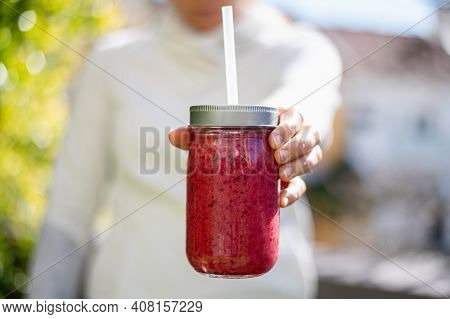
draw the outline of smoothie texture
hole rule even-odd
[[[189,261],[196,271],[212,277],[235,278],[254,277],[265,273],[273,267],[278,257],[279,235],[279,215],[278,194],[279,188],[278,167],[274,159],[273,152],[268,143],[268,137],[273,128],[265,127],[222,127],[220,128],[192,128],[188,164],[187,191],[187,242],[186,248]]]

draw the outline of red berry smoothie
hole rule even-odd
[[[189,261],[196,271],[212,277],[235,278],[244,278],[257,276],[265,273],[273,267],[277,259],[279,242],[278,167],[274,159],[273,152],[268,143],[268,137],[273,128],[258,127],[234,128],[227,127],[215,128],[204,128],[192,128],[188,165],[187,192],[187,254]]]

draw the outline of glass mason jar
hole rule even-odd
[[[278,168],[273,152],[268,143],[268,136],[278,123],[278,113],[276,108],[261,106],[191,106],[190,111],[191,141],[188,160],[187,193],[187,236],[186,249],[189,262],[196,271],[211,277],[230,278],[247,278],[261,275],[269,271],[274,265],[278,257],[279,233],[279,212],[278,195],[279,189]]]

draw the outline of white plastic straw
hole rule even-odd
[[[236,67],[235,47],[234,32],[233,11],[232,6],[223,6],[222,9],[223,31],[224,39],[225,59],[226,69],[227,94],[228,104],[231,105],[238,105],[238,89]]]

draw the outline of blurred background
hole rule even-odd
[[[316,230],[316,258],[320,277],[319,298],[440,297],[435,291],[420,281],[425,281],[442,293],[450,293],[450,5],[444,6],[437,13],[429,14],[447,1],[417,0],[266,0],[285,12],[293,21],[314,24],[329,36],[341,53],[345,69],[342,86],[343,104],[334,122],[334,142],[319,170],[313,175],[308,195],[314,214]],[[0,295],[5,295],[27,281],[27,263],[34,244],[45,206],[47,185],[50,179],[51,167],[67,117],[66,89],[83,58],[56,39],[61,39],[79,52],[85,52],[95,39],[111,30],[151,20],[155,11],[142,9],[151,2],[143,0],[0,0]],[[24,287],[8,297],[22,297]]]

